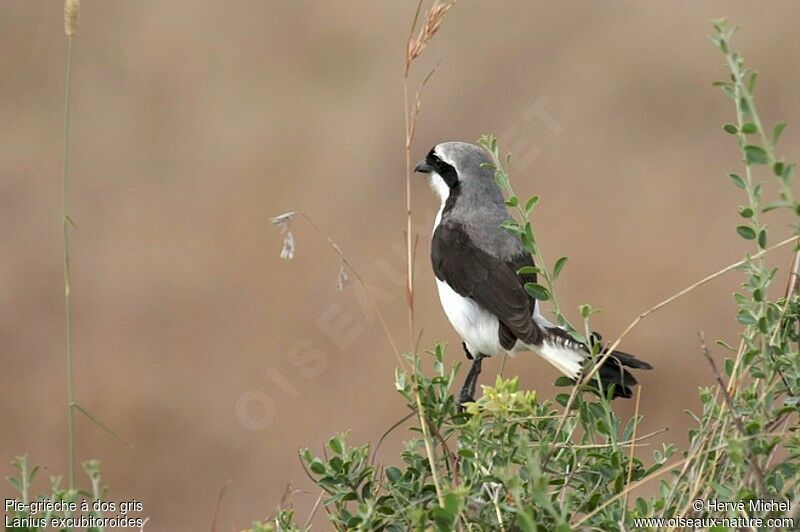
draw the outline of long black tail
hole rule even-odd
[[[543,329],[544,335],[542,343],[537,347],[540,354],[569,377],[575,381],[579,380],[591,366],[590,351],[587,346],[575,340],[562,328],[555,326],[545,326]],[[649,370],[653,369],[651,365],[627,353],[619,351],[614,351],[607,358],[596,374],[600,379],[603,389],[606,393],[613,386],[613,398],[620,397],[628,398],[632,396],[631,388],[637,384],[637,379],[625,368]],[[600,343],[601,339],[599,334],[593,333],[594,341]],[[592,378],[588,384],[597,385],[596,379]],[[598,357],[605,356],[605,349]]]
[[[613,351],[600,368],[598,372],[604,390],[608,390],[613,384],[613,398],[621,397],[628,398],[632,397],[632,392],[631,387],[637,385],[637,380],[626,368],[650,370],[654,368],[648,363],[638,359],[632,355],[619,351]]]

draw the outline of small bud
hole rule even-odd
[[[346,287],[349,282],[348,266],[342,260],[340,267],[337,277],[336,284],[336,290],[341,291]]]
[[[80,3],[80,0],[65,0],[64,11],[64,22],[65,32],[68,37],[72,37],[75,33],[78,23],[78,19]]]
[[[292,211],[277,216],[270,219],[272,223],[280,226],[284,226],[291,222],[296,213]]]
[[[294,257],[295,247],[294,238],[292,233],[287,227],[284,231],[284,236],[283,245],[280,256],[281,258],[286,260],[290,260]]]
[[[291,232],[290,224],[296,214],[294,211],[291,211],[277,216],[270,219],[272,223],[280,227],[284,235],[283,246],[280,257],[286,260],[290,260],[294,257],[295,245],[293,234]]]

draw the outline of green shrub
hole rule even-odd
[[[764,256],[771,249],[796,241],[800,226],[793,225],[792,238],[768,249],[769,230],[763,218],[767,212],[784,208],[800,218],[800,206],[791,191],[794,164],[778,158],[775,149],[783,124],[768,131],[758,115],[754,94],[756,75],[729,46],[733,32],[724,21],[715,21],[712,40],[723,53],[731,76],[718,84],[733,101],[737,120],[723,129],[736,137],[744,165],[743,175],[731,174],[730,180],[745,193],[745,202],[738,210],[744,222],[735,231],[752,245],[744,260],[709,277],[647,311],[631,324],[613,346],[641,319],[708,280],[736,268],[743,277],[742,290],[734,295],[738,308],[736,319],[743,325],[738,348],[718,341],[716,345],[729,353],[720,372],[701,334],[699,351],[707,358],[714,384],[700,389],[701,412],[690,414],[697,424],[689,433],[689,447],[677,457],[673,445],[656,446],[647,461],[635,456],[635,445],[659,434],[637,435],[638,416],[626,421],[614,414],[608,392],[560,378],[555,384],[572,388],[551,401],[519,388],[517,379],[497,377],[494,386],[484,386],[482,397],[459,412],[452,393],[459,364],[445,365],[443,344],[422,356],[406,354],[407,368],[396,371],[395,388],[419,423],[394,465],[376,465],[370,445],[350,446],[346,432],[330,438],[321,457],[307,448],[300,451],[301,462],[322,493],[322,502],[336,530],[502,530],[645,529],[657,526],[639,518],[674,519],[660,526],[732,529],[742,526],[767,530],[791,527],[786,507],[696,507],[696,499],[749,504],[749,500],[797,502],[799,492],[800,438],[797,431],[800,379],[798,316],[800,309],[794,274],[782,298],[768,299],[771,284],[786,277],[767,265]],[[493,155],[497,181],[508,194],[508,203],[520,218],[505,225],[535,257],[542,283],[525,287],[535,298],[552,301],[557,320],[579,340],[593,339],[588,319],[597,311],[588,305],[581,305],[582,327],[574,328],[560,311],[554,286],[567,258],[558,259],[551,270],[546,268],[531,219],[539,197],[522,202],[514,193],[495,138],[486,136],[480,141]],[[283,509],[276,517],[256,525],[253,530],[298,530],[291,512]],[[776,198],[767,201],[765,183],[756,180],[759,169],[773,175],[770,182],[777,183]],[[657,495],[632,499],[631,491],[648,482],[660,483]],[[600,359],[601,346],[592,340],[595,358]],[[743,517],[765,520],[741,525]],[[698,521],[706,518],[729,519],[723,522]]]

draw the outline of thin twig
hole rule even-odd
[[[409,108],[408,83],[410,69],[413,62],[420,55],[427,44],[438,30],[447,12],[458,0],[452,0],[448,3],[441,0],[434,0],[421,25],[418,37],[414,38],[423,0],[419,0],[406,43],[404,72],[403,77],[403,91],[405,134],[406,191],[406,225],[405,229],[406,251],[406,289],[408,332],[410,348],[414,349],[415,332],[414,313],[414,265],[416,242],[412,237],[412,216],[411,183],[412,174],[411,151],[421,100],[422,91],[435,70],[435,68],[429,73],[415,92],[415,102],[413,108]],[[440,507],[444,507],[444,500],[439,478],[432,444],[430,440],[430,430],[423,408],[415,370],[412,374],[412,381],[419,420],[432,477]]]
[[[705,336],[702,331],[698,334],[701,344],[701,352],[708,362],[711,368],[717,382],[736,426],[742,436],[747,436],[747,432],[743,424],[739,413],[736,409],[732,399],[728,393],[725,385],[718,370],[715,362],[711,356],[705,341]],[[749,456],[751,470],[752,470],[760,490],[762,497],[766,498],[769,493],[767,489],[763,471],[759,465],[757,457],[749,444],[746,444],[746,449]]]
[[[87,418],[98,427],[129,448],[133,448],[133,445],[103,423],[78,403],[72,403],[72,408],[83,414]]]
[[[455,455],[449,447],[445,439],[441,433],[434,424],[429,423],[429,426],[436,437],[439,441],[441,445],[443,450],[449,466],[450,466],[451,472],[455,473],[457,471],[456,466],[456,462]]]
[[[423,436],[423,440],[431,472],[432,478],[436,491],[438,502],[440,507],[444,507],[444,501],[443,494],[438,475],[433,447],[431,443],[428,423],[423,408],[419,391],[417,386],[415,386],[415,397],[418,416]]]
[[[69,189],[68,172],[68,162],[70,139],[70,103],[72,48],[74,29],[70,32],[68,25],[64,25],[67,29],[67,42],[64,105],[62,176],[62,229],[65,308],[66,346],[67,400],[68,464],[68,484],[70,489],[74,489],[76,456],[74,414],[72,332],[71,299],[71,279],[69,233],[70,224],[68,194]]]
[[[228,478],[222,485],[218,494],[213,515],[212,525],[211,530],[213,532],[217,532],[218,519],[221,507],[221,504],[225,493],[232,480]]]
[[[299,216],[306,220],[319,235],[328,242],[331,247],[341,260],[353,274],[365,294],[366,298],[376,315],[392,351],[401,367],[405,367],[405,363],[395,342],[388,325],[374,298],[372,296],[365,282],[360,274],[347,257],[336,242],[318,226],[310,216],[301,211],[296,211],[295,215]]]
[[[630,492],[666,473],[673,471],[675,468],[684,464],[693,458],[691,455],[678,460],[669,466],[665,467],[642,479],[626,486],[622,491],[616,494],[574,522],[570,523],[573,528],[577,528],[606,508],[621,498],[626,496]],[[705,454],[727,448],[727,443],[708,450]]]
[[[639,421],[639,413],[640,399],[642,386],[640,385],[637,389],[634,417],[634,422],[628,466],[628,469],[626,485],[630,485],[632,476],[634,458],[637,439],[636,440]],[[628,495],[626,494],[624,503],[622,509],[622,517],[621,521],[624,523],[629,500]]]
[[[604,354],[592,368],[574,387],[555,432],[556,436],[560,433],[566,420],[566,418],[577,395],[577,391],[580,386],[588,382],[617,348],[630,331],[634,328],[645,318],[704,284],[752,260],[784,246],[796,240],[798,237],[791,237],[757,253],[751,257],[737,262],[701,279],[638,315],[623,331],[620,335],[606,350]],[[545,456],[542,463],[546,465],[552,455],[553,447]]]
[[[416,129],[416,125],[420,110],[422,93],[426,85],[438,68],[438,64],[429,72],[415,92],[415,103],[409,112],[408,105],[408,71],[409,61],[403,81],[406,132],[405,137],[406,183],[406,226],[405,230],[406,250],[406,288],[408,331],[409,338],[412,343],[415,337],[414,308],[414,268],[418,236],[412,240],[412,213],[411,190],[412,173],[411,150]]]
[[[320,490],[319,496],[317,498],[314,504],[310,513],[307,518],[303,527],[303,530],[307,530],[309,529],[314,516],[316,512],[319,507],[324,496],[325,492],[324,490]]]
[[[383,442],[388,435],[394,430],[401,425],[406,421],[415,415],[415,413],[411,412],[396,422],[385,431],[379,439],[374,448],[372,457],[371,464],[374,465],[377,454]]]
[[[664,428],[651,432],[643,436],[637,438],[634,430],[634,435],[632,439],[617,443],[617,444],[612,443],[592,444],[582,444],[576,445],[565,443],[558,444],[557,448],[583,449],[610,448],[616,446],[622,447],[642,445],[641,442],[663,433],[669,431],[669,427],[664,427]]]

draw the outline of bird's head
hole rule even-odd
[[[484,166],[492,161],[490,155],[482,148],[473,144],[462,142],[446,142],[434,146],[423,160],[416,165],[415,171],[429,175],[432,188],[434,189],[443,201],[448,197],[452,189],[463,186],[470,187],[478,187],[495,186],[492,169]]]

